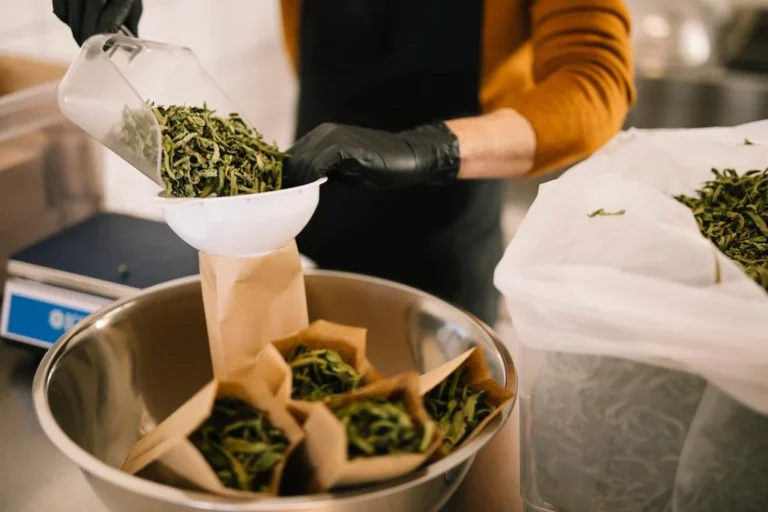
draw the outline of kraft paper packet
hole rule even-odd
[[[310,350],[323,349],[329,349],[337,351],[343,360],[362,375],[362,386],[381,380],[382,376],[366,358],[366,329],[334,323],[324,320],[317,320],[307,328],[291,336],[273,342],[274,346],[281,355],[284,364],[288,364],[286,360],[298,345],[306,345]],[[295,404],[300,408],[300,404]]]
[[[470,349],[453,359],[419,377],[419,390],[422,397],[446,379],[455,371],[462,367],[467,369],[467,382],[473,389],[487,392],[490,401],[495,407],[494,411],[480,423],[464,441],[454,448],[454,450],[473,439],[513,401],[514,394],[497,382],[491,375],[484,357],[483,348],[478,346]],[[433,459],[445,457],[448,453],[442,445],[436,452]]]
[[[274,345],[268,343],[258,355],[255,362],[250,366],[237,371],[235,375],[238,378],[254,378],[259,380],[264,383],[272,394],[284,402],[289,401],[291,396],[292,384],[291,368]]]
[[[326,402],[319,402],[312,404],[311,411],[304,424],[305,439],[304,446],[306,459],[312,467],[313,472],[311,492],[321,492],[338,487],[384,481],[401,476],[417,469],[433,455],[442,442],[442,435],[435,430],[434,438],[428,449],[422,454],[405,454],[349,459],[347,453],[347,436],[344,426],[332,413],[331,408],[362,399],[381,398],[402,399],[414,419],[420,424],[431,421],[423,407],[419,394],[418,373],[408,373],[382,380],[348,394],[333,398]]]
[[[301,261],[295,240],[275,252],[263,256],[240,258],[213,255],[201,252],[199,258],[204,306],[214,378],[221,380],[228,380],[246,368],[252,367],[262,349],[269,343],[306,328],[309,322]]]
[[[211,414],[215,400],[220,397],[235,397],[266,413],[273,426],[281,429],[290,442],[285,454],[287,460],[304,438],[303,432],[279,399],[272,394],[264,383],[256,379],[241,378],[237,381],[223,382],[212,380],[165,420],[139,440],[121,466],[121,470],[131,474],[142,473],[160,476],[164,483],[200,489],[219,495],[243,499],[254,499],[278,494],[282,477],[285,461],[275,466],[269,492],[260,493],[231,489],[224,486],[198,450],[188,438]],[[155,466],[154,471],[145,471],[151,464]]]

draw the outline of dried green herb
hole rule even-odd
[[[348,439],[348,457],[352,458],[399,454],[412,454],[425,452],[434,438],[435,428],[434,422],[428,421],[421,425],[414,421],[403,402],[378,399],[358,400],[332,409],[333,412],[345,427]]]
[[[286,155],[278,150],[276,146],[266,143],[260,133],[247,125],[239,114],[231,113],[226,117],[220,117],[205,106],[201,107],[171,106],[151,106],[161,128],[163,157],[161,171],[168,196],[187,197],[230,196],[278,190],[282,187],[282,161]]]
[[[722,253],[742,266],[747,274],[768,292],[768,171],[753,170],[740,175],[733,168],[720,171],[713,168],[714,179],[706,182],[702,188],[692,197],[681,195],[675,198],[691,209],[702,233],[717,246]]]
[[[346,393],[355,389],[360,385],[362,376],[351,366],[345,362],[337,351],[328,349],[309,350],[306,345],[297,345],[288,358],[288,363],[291,368],[293,377],[292,398],[310,401],[317,401],[334,395]]]
[[[264,492],[269,489],[275,467],[284,460],[289,441],[281,430],[271,425],[266,414],[235,398],[225,397],[216,400],[211,415],[189,438],[204,457],[225,487],[245,491]]]
[[[168,197],[217,197],[267,192],[281,189],[283,160],[286,155],[275,146],[266,143],[258,131],[248,126],[238,113],[230,113],[227,117],[218,116],[206,106],[157,106],[149,102],[151,110],[160,126],[161,134],[161,176],[165,185],[165,192]],[[142,159],[153,162],[158,149],[153,146],[153,142],[142,140],[142,134],[149,132],[148,124],[152,120],[143,119],[140,113],[125,109],[123,117],[120,136],[124,144],[134,153],[133,158],[139,163]]]
[[[625,214],[627,212],[623,209],[619,210],[615,212],[608,212],[601,208],[587,215],[589,218],[593,218],[597,216],[620,216]]]
[[[428,413],[437,423],[439,428],[444,434],[442,446],[444,450],[451,451],[465,440],[483,420],[489,416],[496,408],[490,401],[486,392],[474,390],[466,383],[467,371],[466,367],[460,367],[452,373],[437,386],[425,395],[424,404]]]
[[[756,145],[748,139],[745,139],[744,141],[744,145]]]

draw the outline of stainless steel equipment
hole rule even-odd
[[[624,125],[625,128],[635,127],[644,129],[663,128],[694,128],[718,126],[732,126],[768,118],[768,76],[748,73],[740,73],[718,69],[685,76],[670,76],[659,79],[647,79],[640,78],[636,80],[637,102],[633,107]]]
[[[438,510],[458,487],[478,450],[493,437],[510,415],[511,405],[485,432],[452,455],[404,478],[372,487],[309,497],[295,497],[246,503],[168,487],[122,473],[116,468],[138,438],[139,426],[145,413],[159,422],[211,378],[211,373],[199,279],[195,277],[166,283],[122,301],[83,321],[49,350],[39,368],[33,386],[33,400],[43,430],[60,451],[79,466],[100,499],[114,512],[175,512],[196,510],[247,511],[356,511],[377,512]],[[385,375],[408,370],[429,370],[475,345],[483,347],[494,378],[516,392],[516,374],[509,353],[490,328],[465,313],[429,295],[407,287],[363,276],[323,271],[308,271],[305,277],[310,317],[368,327],[369,357]]]

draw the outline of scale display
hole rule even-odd
[[[0,326],[0,335],[8,339],[47,348],[56,341],[68,330],[92,313],[112,302],[111,299],[89,295],[20,279],[10,279],[6,284]]]

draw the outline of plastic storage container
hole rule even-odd
[[[768,510],[768,418],[753,412],[709,384],[698,376],[616,358],[537,351],[521,344],[520,386],[522,461],[522,484],[525,512],[592,512],[756,512]]]
[[[161,187],[160,165],[162,154],[160,147],[160,126],[147,102],[163,105],[205,105],[223,115],[240,111],[202,67],[195,55],[186,48],[117,35],[97,35],[88,40],[63,79],[59,91],[59,105],[66,116]],[[324,179],[308,185],[272,192],[231,197],[196,199],[192,198],[174,199],[158,197],[158,203],[169,226],[190,245],[205,252],[230,256],[252,256],[276,250],[292,240],[305,226],[313,214],[319,199],[319,186]],[[248,125],[254,125],[243,116]]]
[[[63,116],[56,102],[56,91],[59,80],[64,73],[64,67],[32,59],[0,54],[0,287],[4,279],[5,261],[10,254],[90,215],[98,209],[102,197],[101,176],[103,149]]]

